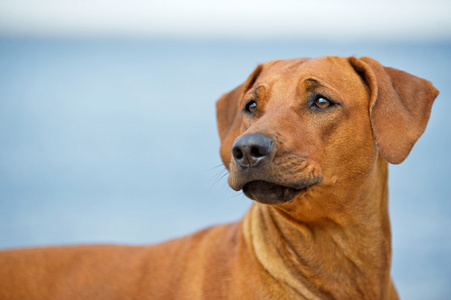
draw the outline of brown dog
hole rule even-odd
[[[390,274],[391,254],[391,237],[388,213],[388,162],[397,164],[403,161],[426,127],[432,104],[438,93],[430,82],[398,70],[384,67],[371,58],[322,57],[317,59],[278,60],[259,65],[244,84],[222,97],[217,103],[218,128],[222,145],[220,151],[223,162],[230,172],[229,183],[234,190],[242,190],[250,198],[256,201],[243,220],[237,223],[210,228],[190,236],[154,246],[141,247],[119,246],[91,246],[12,250],[0,254],[0,299],[398,299]]]

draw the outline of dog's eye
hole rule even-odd
[[[334,104],[331,101],[326,98],[322,96],[318,96],[315,101],[314,104],[314,106],[320,109],[326,109],[332,106]]]
[[[251,100],[253,101],[249,101],[246,105],[244,109],[246,112],[250,114],[254,114],[256,112],[257,108],[257,104],[255,100]]]

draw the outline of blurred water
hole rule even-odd
[[[97,243],[153,243],[184,235],[206,226],[238,220],[250,206],[250,200],[228,189],[218,153],[219,143],[216,131],[214,103],[219,96],[242,82],[258,63],[273,59],[325,55],[369,55],[383,63],[431,80],[441,93],[434,107],[428,129],[405,163],[390,168],[391,212],[394,252],[392,273],[399,292],[404,299],[451,299],[451,202],[451,188],[447,180],[451,164],[449,156],[451,145],[450,120],[451,44],[333,44],[318,41],[282,42],[278,41],[255,43],[206,41],[108,40],[39,40],[2,38],[0,42],[0,248],[62,244]]]

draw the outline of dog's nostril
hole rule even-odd
[[[263,153],[262,153],[261,149],[258,147],[252,147],[251,150],[251,156],[255,158],[257,158],[267,155]]]
[[[238,160],[243,158],[243,153],[240,148],[237,147],[233,149],[233,155],[237,160],[238,158]]]

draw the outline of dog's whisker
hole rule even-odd
[[[210,168],[209,171],[219,168],[224,167],[224,164],[220,164],[216,166]],[[229,163],[231,162],[227,162],[227,164]]]
[[[214,178],[213,184],[215,184],[221,180],[226,176],[228,175],[227,169],[222,169],[224,170],[220,170],[215,176],[214,174],[213,180]]]
[[[241,196],[245,197],[244,193],[241,191],[239,193],[238,191],[235,195],[231,196],[231,198],[235,198]]]
[[[224,174],[223,174],[220,176],[218,176],[214,179],[213,184],[214,185],[215,185],[222,181],[228,174],[226,173]],[[227,181],[224,181],[224,184],[227,184]]]

